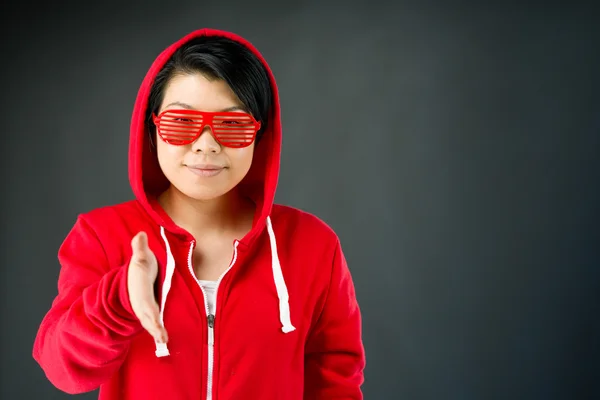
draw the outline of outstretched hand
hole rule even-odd
[[[159,318],[159,307],[154,294],[154,284],[158,274],[158,266],[156,257],[150,249],[148,245],[148,239],[145,232],[140,232],[132,239],[131,244],[133,253],[130,261],[128,273],[128,289],[129,297],[132,309],[146,331],[159,343],[166,343],[168,339],[167,333]]]

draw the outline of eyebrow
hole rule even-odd
[[[196,110],[194,107],[186,103],[185,103],[177,101],[171,103],[164,107],[165,109],[172,106],[179,106],[185,109],[192,110]],[[228,112],[240,110],[241,111],[248,112],[248,110],[244,107],[239,105],[235,105],[218,111],[221,112]]]

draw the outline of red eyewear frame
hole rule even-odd
[[[208,112],[184,109],[180,110],[170,109],[164,111],[157,116],[153,113],[152,117],[159,136],[166,143],[173,145],[186,145],[194,142],[200,135],[205,127],[209,126],[216,141],[225,147],[238,148],[246,147],[252,144],[261,125],[251,114],[239,112]]]

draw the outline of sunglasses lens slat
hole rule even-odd
[[[209,125],[213,136],[221,145],[234,148],[246,147],[253,143],[260,125],[250,114],[237,112],[205,112],[193,110],[167,110],[154,119],[159,135],[165,142],[175,145],[183,145],[192,143],[198,138],[205,124]]]

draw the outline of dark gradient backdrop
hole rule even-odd
[[[553,2],[542,6],[454,2],[455,6],[410,3],[292,2],[230,0],[219,2],[147,1],[129,5],[46,2],[44,6],[22,3],[20,9],[2,2],[1,118],[2,205],[0,291],[0,398],[5,399],[70,399],[52,387],[30,355],[35,332],[56,293],[57,249],[80,212],[132,198],[127,178],[128,125],[138,86],[155,56],[167,45],[193,29],[209,26],[234,31],[256,44],[270,63],[280,84],[284,132],[282,167],[277,201],[313,212],[330,224],[342,239],[364,314],[364,338],[368,359],[364,391],[367,399],[454,400],[475,399],[538,400],[600,399],[600,268],[598,221],[600,169],[600,26],[595,7]],[[77,398],[95,399],[95,392]]]

